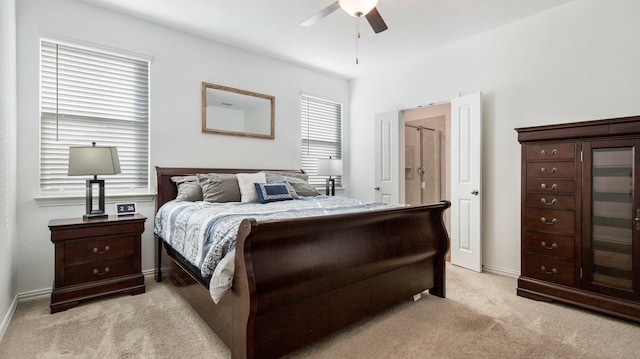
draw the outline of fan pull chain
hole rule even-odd
[[[358,45],[360,36],[359,25],[359,21],[362,14],[363,13],[356,13],[356,55],[355,62],[357,66],[359,64],[358,55]]]

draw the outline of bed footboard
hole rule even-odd
[[[445,297],[445,256],[449,246],[449,239],[442,220],[442,212],[450,207],[450,202],[444,201],[438,204],[332,216],[261,222],[246,219],[241,225],[236,250],[236,273],[231,293],[233,298],[232,358],[276,358],[309,344],[323,337],[428,289],[432,295]]]

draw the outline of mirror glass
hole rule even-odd
[[[274,120],[275,97],[268,95],[232,88],[230,87],[202,82],[202,132],[273,139],[274,135],[275,119]]]

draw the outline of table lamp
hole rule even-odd
[[[104,180],[98,180],[97,175],[111,175],[121,173],[117,147],[96,146],[96,142],[92,142],[92,146],[78,146],[69,148],[68,176],[92,175],[93,179],[86,179],[86,213],[82,218],[86,220],[97,218],[106,217],[105,208],[105,184]],[[94,208],[93,200],[95,187],[98,187],[98,207]]]
[[[334,159],[330,157],[327,159],[319,159],[318,166],[317,175],[324,176],[330,176],[326,181],[326,195],[330,195],[335,196],[335,179],[331,176],[339,176],[343,174],[343,164],[341,159]]]

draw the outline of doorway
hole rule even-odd
[[[423,124],[424,120],[418,120],[405,123],[405,203],[412,205],[436,203],[443,199],[442,187],[444,172],[442,165],[442,143],[443,137],[442,132],[434,128],[427,127]]]
[[[450,192],[449,188],[450,174],[449,166],[450,160],[450,127],[449,120],[451,108],[450,103],[408,110],[403,112],[404,125],[404,147],[405,151],[404,186],[404,203],[413,205],[435,203],[441,200],[450,198]]]
[[[482,218],[481,214],[482,190],[482,121],[481,92],[451,98],[450,102],[442,105],[425,107],[408,107],[404,110],[376,113],[374,118],[375,126],[375,177],[374,198],[378,201],[389,203],[406,203],[405,192],[405,124],[415,120],[441,116],[445,116],[444,126],[440,157],[446,180],[442,181],[440,191],[452,203],[450,211],[445,211],[443,219],[450,234],[451,242],[451,260],[454,264],[480,272],[482,268]],[[437,128],[430,124],[422,127]],[[434,114],[429,111],[439,111]]]

